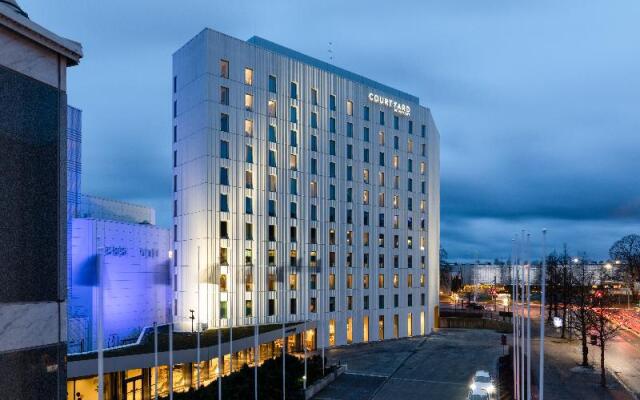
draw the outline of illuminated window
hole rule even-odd
[[[352,289],[353,283],[353,278],[352,274],[347,274],[347,279],[346,283],[347,285],[347,289]]]
[[[245,300],[245,317],[250,317],[252,314],[252,300]]]
[[[363,232],[363,246],[369,246],[369,232]]]
[[[379,317],[378,326],[378,339],[380,340],[384,340],[384,315],[380,315]]]
[[[425,275],[423,274],[421,274],[420,279],[420,286],[423,287],[425,286]]]
[[[398,288],[399,286],[399,276],[398,274],[394,274],[393,279],[393,286],[394,288]]]
[[[385,177],[384,172],[380,171],[378,174],[379,176],[379,186],[384,186],[385,184]]]
[[[369,184],[369,170],[367,169],[363,169],[363,180],[365,184]]]
[[[368,289],[369,287],[369,274],[364,274],[363,277],[363,287],[364,289]]]
[[[276,250],[274,249],[269,249],[268,252],[268,265],[272,266],[276,265]]]
[[[226,292],[227,290],[227,275],[223,274],[221,274],[219,280],[219,290],[222,292]]]
[[[316,196],[317,198],[317,182],[315,181],[311,181],[310,184],[310,196],[315,198]]]
[[[251,94],[245,94],[245,106],[246,110],[251,111],[253,108],[253,95]]]
[[[250,270],[246,270],[248,271],[245,271],[245,291],[249,292],[253,290],[253,276],[251,271]]]
[[[363,204],[368,205],[369,203],[369,192],[368,190],[364,190],[363,193]]]
[[[335,282],[336,282],[335,278],[335,274],[331,273],[330,275],[329,273],[329,278],[328,282],[329,286],[329,290],[335,290]]]
[[[353,102],[349,100],[346,103],[346,113],[348,116],[352,116],[353,114]]]
[[[399,197],[398,195],[394,195],[392,200],[393,208],[399,208]]]
[[[379,288],[382,289],[384,288],[384,274],[379,274],[378,285]]]
[[[392,164],[393,168],[398,169],[399,165],[399,159],[398,155],[394,155],[392,158]]]
[[[329,232],[329,244],[331,245],[335,245],[335,231],[334,229],[330,229]]]
[[[314,313],[316,313],[317,309],[317,304],[316,297],[310,297],[309,308],[309,312]]]
[[[408,139],[407,146],[407,150],[409,153],[413,153],[413,141],[412,139]]]
[[[220,301],[220,318],[225,319],[227,318],[227,302],[225,301]]]
[[[294,154],[290,154],[289,161],[289,166],[291,170],[297,170],[297,155]]]
[[[277,284],[278,280],[277,279],[277,275],[273,273],[270,273],[269,276],[269,291],[271,292],[275,292],[277,289]]]
[[[385,135],[383,131],[380,131],[378,135],[380,145],[384,145],[385,143]]]
[[[384,192],[380,193],[379,192],[378,199],[378,203],[379,207],[384,207],[385,203],[385,196]]]
[[[421,174],[425,174],[426,170],[426,166],[425,162],[421,162],[420,165],[420,172]]]
[[[268,103],[268,116],[274,118],[277,116],[277,104],[276,100],[269,100]]]
[[[223,78],[228,79],[229,77],[229,61],[227,60],[221,59],[220,62],[220,76]]]
[[[219,260],[221,265],[228,265],[228,249],[221,246],[219,256]]]
[[[297,266],[297,251],[295,250],[290,250],[289,255],[289,263],[291,267],[293,267]]]
[[[351,344],[353,340],[353,324],[352,317],[348,317],[347,320],[346,332],[347,334],[347,344]],[[351,302],[348,302],[349,305],[351,305]],[[352,309],[349,306],[348,309]],[[350,295],[349,298],[351,297]]]
[[[399,337],[399,318],[398,314],[394,314],[393,317],[393,321],[394,337],[397,338]]]
[[[410,338],[413,334],[412,317],[412,313],[408,313],[407,318],[407,334]]]
[[[411,288],[413,285],[413,276],[412,274],[408,274],[407,279],[407,287]]]
[[[363,342],[368,342],[369,340],[369,317],[367,316],[363,316]]]
[[[335,319],[334,321],[333,319],[329,321],[329,345],[331,346],[335,346],[336,342],[335,335],[336,337],[335,326]]]
[[[249,189],[251,189],[253,188],[252,171],[248,170],[246,171],[245,172],[245,187]]]
[[[245,265],[252,265],[253,263],[252,249],[245,249]]]
[[[270,192],[275,192],[277,189],[277,179],[276,175],[269,175],[268,186]]]
[[[289,289],[292,290],[297,290],[297,274],[293,273],[291,274],[289,274]]]
[[[352,245],[353,241],[353,232],[350,230],[348,230],[346,234],[346,238],[347,242],[348,245]]]
[[[244,73],[244,81],[246,85],[252,85],[253,83],[253,70],[250,68],[245,68]]]

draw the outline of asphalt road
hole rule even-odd
[[[500,334],[486,330],[458,330],[451,329],[439,331],[431,336],[354,345],[328,351],[328,356],[331,361],[346,363],[349,370],[317,395],[314,399],[325,400],[369,400],[456,399],[465,399],[468,392],[468,386],[475,371],[482,369],[487,370],[495,377],[497,373],[497,361],[503,350],[500,344]]]

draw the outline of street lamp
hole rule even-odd
[[[190,316],[192,328],[192,334],[194,331],[194,322],[195,318],[194,313],[195,311],[192,309],[189,310],[189,311],[191,314],[191,318]]]

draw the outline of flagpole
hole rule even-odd
[[[158,344],[158,327],[157,322],[154,321],[153,325],[154,329],[154,375],[155,379],[154,392],[154,396],[155,400],[158,400]]]
[[[104,295],[103,288],[104,284],[103,275],[103,264],[104,260],[103,251],[101,247],[98,251],[97,259],[98,289],[98,303],[97,307],[98,311],[97,332],[98,362],[98,399],[103,400],[104,396],[104,332],[103,322],[104,312]]]
[[[200,388],[200,369],[201,365],[200,362],[201,358],[200,349],[200,312],[199,314],[200,298],[200,246],[197,246],[197,284],[198,282],[197,291],[197,316],[198,322],[196,327],[197,349],[197,364],[196,371],[197,375],[196,384],[196,389]]]
[[[540,318],[540,339],[539,384],[539,400],[544,400],[544,362],[545,328],[545,321],[544,317],[545,313],[546,291],[546,237],[547,229],[542,229],[543,239],[542,243],[543,253],[541,279],[541,295]]]
[[[169,326],[169,369],[168,367],[169,375],[169,400],[173,400],[173,321]]]
[[[530,232],[527,235],[527,280],[527,348],[527,399],[530,400],[531,398],[531,329],[531,260],[530,237]]]
[[[512,363],[513,379],[514,391],[517,395],[517,338],[516,309],[516,304],[517,299],[516,294],[516,279],[515,256],[514,258],[515,250],[515,239],[512,239],[511,260],[511,275],[512,297],[512,305],[511,310],[512,314],[511,318],[513,334],[512,347]]]

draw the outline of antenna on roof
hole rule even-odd
[[[328,54],[329,62],[331,63],[333,60],[333,55],[332,42],[328,42]]]

